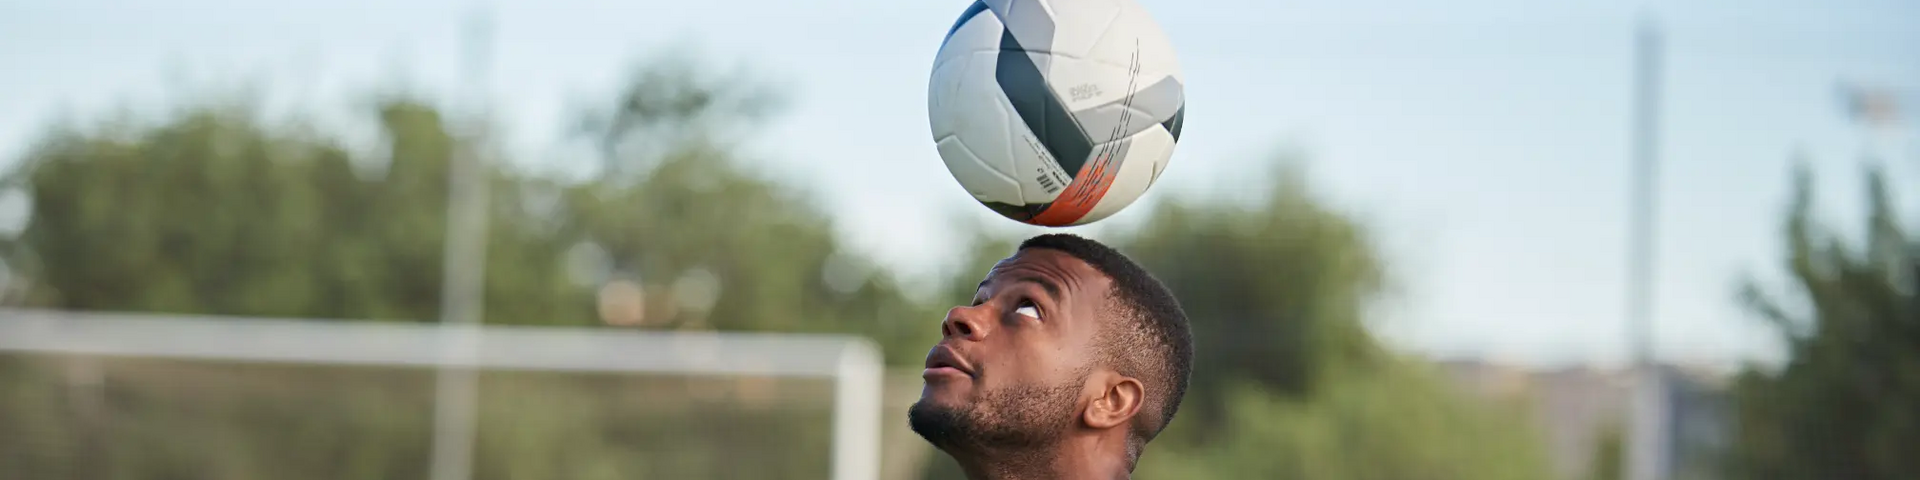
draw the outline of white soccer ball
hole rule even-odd
[[[932,135],[951,174],[978,201],[1010,219],[1043,226],[1082,225],[1110,217],[1136,200],[1153,185],[1172,156],[1184,117],[1184,90],[1172,43],[1146,11],[1132,0],[979,0],[964,12],[948,33],[934,63],[929,90],[929,112]]]

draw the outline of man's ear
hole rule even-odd
[[[1096,429],[1107,429],[1126,424],[1139,412],[1145,401],[1143,384],[1136,379],[1109,372],[1101,375],[1103,381],[1095,382],[1102,387],[1083,412],[1082,419],[1088,427]]]

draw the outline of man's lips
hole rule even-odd
[[[926,360],[924,376],[949,375],[959,375],[969,377],[974,376],[974,370],[970,365],[949,347],[942,345],[934,348],[929,354]]]
[[[948,376],[971,378],[966,373],[951,367],[936,367],[923,370],[923,378],[928,378]]]

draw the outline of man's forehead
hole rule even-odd
[[[1032,248],[1021,250],[995,264],[980,284],[981,289],[995,282],[1035,281],[1050,289],[1061,288],[1075,290],[1107,284],[1110,280],[1095,268],[1071,254],[1050,249]],[[1058,285],[1046,285],[1051,282]]]

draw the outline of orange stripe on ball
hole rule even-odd
[[[1097,205],[1114,182],[1119,169],[1113,162],[1112,147],[1104,147],[1096,160],[1083,165],[1081,171],[1074,176],[1075,180],[1044,210],[1027,222],[1043,226],[1059,227],[1071,225],[1083,218]]]

